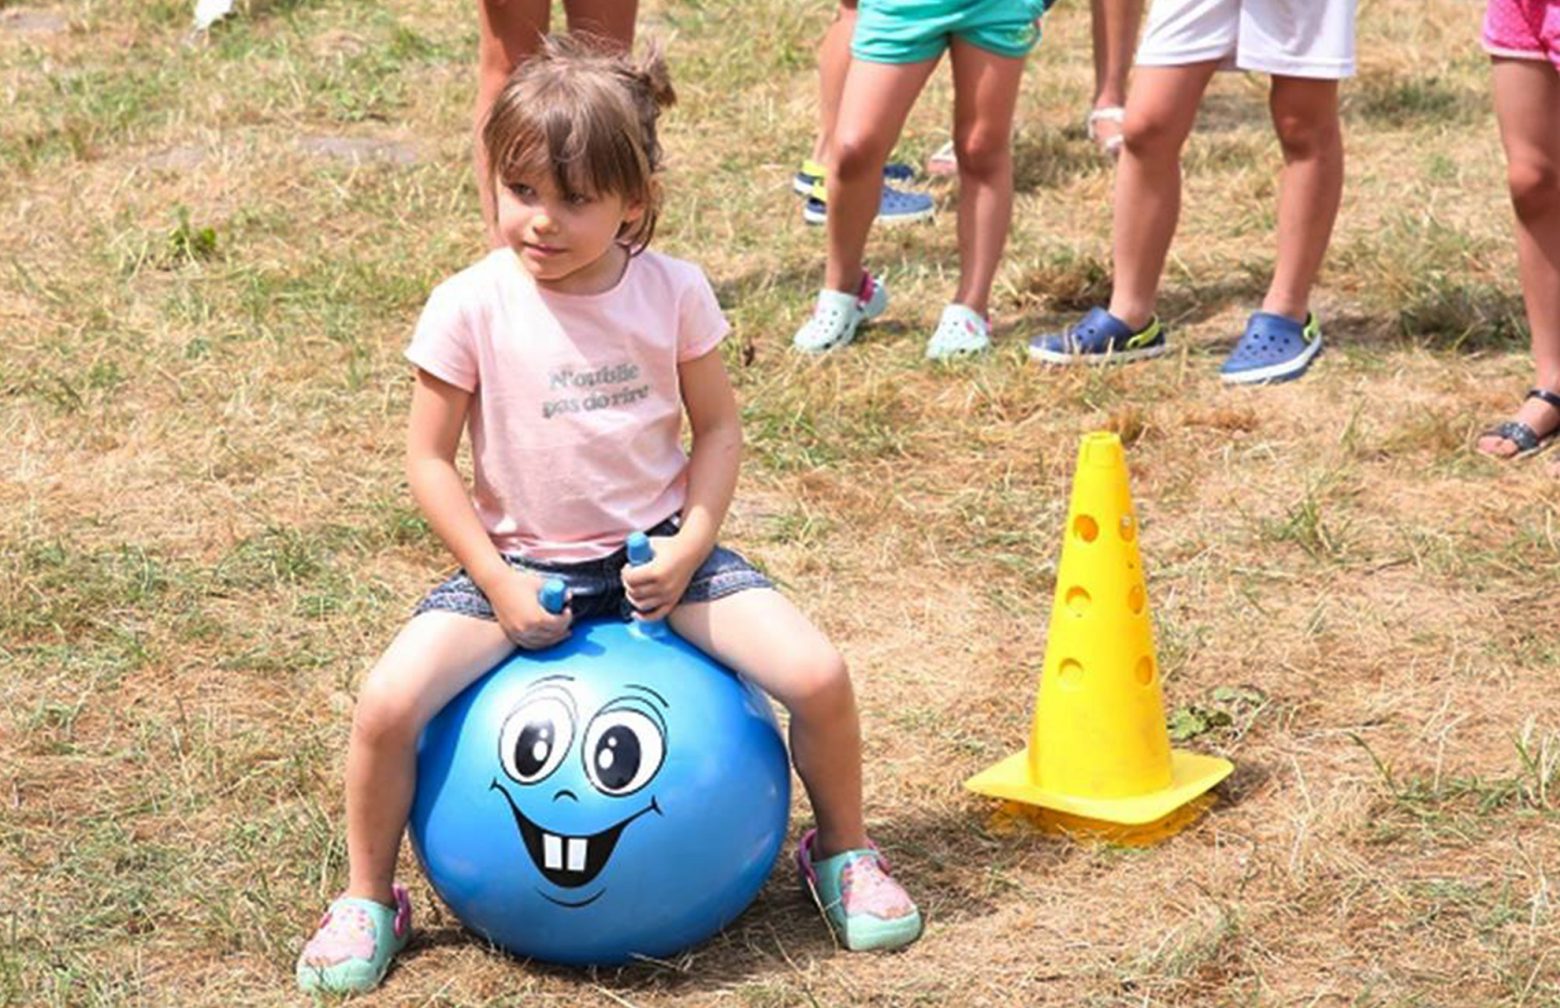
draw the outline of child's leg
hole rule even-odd
[[[789,709],[792,759],[813,807],[817,822],[816,856],[823,857],[867,846],[862,810],[860,733],[854,697],[846,666],[840,654],[797,608],[774,589],[752,589],[707,602],[680,605],[669,618],[674,629],[690,642],[742,674]]]
[[[519,62],[538,51],[541,39],[549,30],[551,0],[478,0],[479,25],[478,82],[474,114],[473,161],[483,215],[488,229],[490,246],[499,247],[504,243],[496,231],[496,211],[488,184],[488,166],[480,135],[489,109]],[[565,0],[568,30],[586,32],[627,49],[632,45],[638,0]]]
[[[415,786],[415,749],[422,727],[457,693],[514,649],[497,622],[441,611],[428,611],[413,618],[394,639],[364,681],[355,710],[346,766],[347,841],[349,862],[348,895],[393,905],[392,882],[396,861]]]
[[[829,160],[831,139],[835,130],[840,102],[846,76],[851,61],[850,42],[856,23],[856,0],[840,0],[835,16],[818,47],[819,83],[819,132],[815,140],[812,160],[824,165]]]
[[[1109,312],[1135,330],[1142,329],[1151,320],[1165,259],[1178,222],[1181,186],[1180,151],[1194,123],[1199,101],[1218,65],[1218,60],[1174,66],[1138,66],[1129,94],[1124,125],[1124,146],[1117,170],[1113,219],[1113,261],[1114,283]]]
[[[958,234],[961,268],[958,288],[953,301],[986,316],[991,286],[1009,232],[1013,204],[1012,122],[1025,62],[1023,58],[1003,57],[956,37],[950,50],[955,92],[954,137],[960,183]]]
[[[1274,275],[1261,309],[1303,322],[1309,313],[1310,292],[1322,264],[1340,203],[1343,183],[1343,149],[1338,114],[1338,81],[1330,79],[1316,79],[1276,75],[1271,79],[1270,112],[1283,152],[1285,164],[1281,176],[1278,215],[1278,252]]]
[[[854,294],[862,283],[862,260],[870,226],[877,214],[882,194],[883,167],[909,112],[937,62],[933,59],[920,62],[897,64],[853,60],[848,68],[839,108],[827,181],[827,226],[828,260],[825,277],[825,288]]]
[[[1560,394],[1560,74],[1548,61],[1496,58],[1493,69],[1495,106],[1508,165],[1508,179],[1516,221],[1518,261],[1536,371],[1535,387]],[[1560,425],[1560,414],[1541,398],[1526,398],[1514,418],[1543,436]],[[1513,455],[1518,447],[1501,436],[1485,435],[1479,439],[1478,450],[1497,456]]]

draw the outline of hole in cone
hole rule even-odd
[[[1066,592],[1066,605],[1072,614],[1080,617],[1086,614],[1092,601],[1091,596],[1084,588],[1075,586]]]
[[[1148,656],[1143,656],[1138,661],[1134,671],[1137,681],[1144,686],[1150,685],[1153,680],[1154,671],[1152,658]]]
[[[1097,538],[1099,530],[1097,521],[1089,515],[1079,515],[1074,521],[1074,533],[1085,542],[1093,542]]]
[[[1119,530],[1122,540],[1130,542],[1135,538],[1136,530],[1136,526],[1134,518],[1131,514],[1123,514],[1120,520]]]
[[[1145,603],[1145,594],[1141,585],[1133,585],[1128,592],[1128,604],[1131,611],[1134,615],[1138,615],[1142,614]]]
[[[1071,687],[1080,687],[1084,669],[1081,663],[1073,659],[1064,659],[1060,664],[1058,671],[1063,685]]]

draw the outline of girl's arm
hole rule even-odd
[[[645,566],[624,568],[623,578],[628,599],[646,619],[663,619],[680,599],[691,577],[713,548],[735,491],[743,442],[741,423],[736,400],[718,348],[679,365],[679,380],[692,434],[687,493],[680,529],[675,536],[652,540],[656,553],[655,560]]]
[[[529,648],[545,647],[567,636],[570,619],[568,612],[555,616],[542,609],[536,599],[542,579],[513,569],[500,556],[474,510],[454,460],[472,395],[418,368],[408,424],[406,472],[413,497],[434,531],[487,597],[505,631],[516,644]]]

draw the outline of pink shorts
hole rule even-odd
[[[1484,21],[1483,48],[1493,56],[1540,60],[1546,59],[1560,69],[1560,0],[1489,0]]]

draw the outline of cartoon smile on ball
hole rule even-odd
[[[577,891],[593,882],[605,870],[624,830],[647,813],[664,814],[654,795],[641,794],[661,769],[666,751],[665,699],[652,688],[630,683],[593,713],[578,732],[581,719],[570,676],[542,678],[519,699],[502,724],[499,739],[499,763],[518,796],[496,776],[489,787],[504,796],[529,859],[548,884],[569,891],[567,899],[538,888],[538,895],[562,907],[583,907],[603,896],[605,886],[580,899]],[[578,762],[570,759],[577,733],[580,739]],[[623,814],[624,800],[637,795],[630,812]],[[598,824],[602,827],[588,832],[580,828]]]

